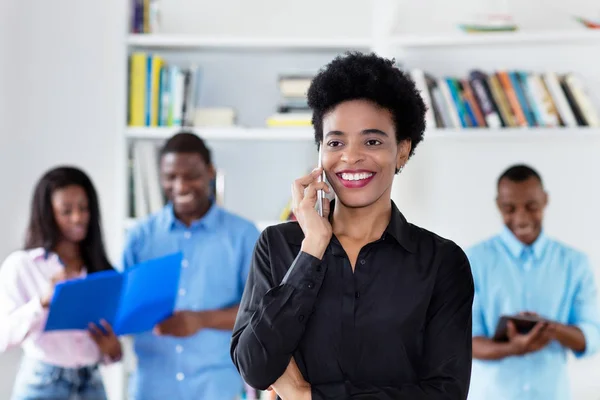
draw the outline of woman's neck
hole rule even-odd
[[[77,273],[81,272],[83,266],[83,262],[81,254],[80,246],[79,244],[64,240],[60,240],[56,245],[54,251],[59,257],[64,264],[66,269],[71,272]]]
[[[370,206],[361,208],[350,208],[345,206],[337,199],[333,213],[333,217],[332,224],[333,232],[338,238],[345,237],[352,240],[369,242],[380,238],[390,222],[392,206],[390,199],[383,195],[382,198]]]

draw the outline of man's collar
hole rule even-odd
[[[533,253],[535,259],[538,260],[542,258],[548,239],[543,230],[533,244],[528,246],[521,242],[512,232],[508,227],[504,226],[500,234],[500,238],[514,258],[520,258],[525,250],[529,247]]]
[[[220,223],[220,207],[213,202],[211,204],[208,210],[200,219],[193,221],[189,228],[179,220],[177,218],[174,213],[173,205],[170,201],[165,207],[165,225],[169,231],[177,228],[192,229],[202,227],[211,230],[216,229]]]

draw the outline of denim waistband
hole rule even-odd
[[[23,367],[26,369],[35,370],[51,379],[62,379],[74,383],[84,382],[90,379],[99,368],[97,364],[74,368],[70,368],[53,365],[39,360],[31,359],[23,359]]]

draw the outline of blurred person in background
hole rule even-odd
[[[600,318],[593,272],[586,255],[548,236],[543,229],[543,219],[548,200],[540,175],[528,165],[514,165],[502,173],[497,182],[497,205],[505,225],[499,234],[476,245],[467,251],[472,267],[476,290],[473,308],[473,354],[475,361],[471,398],[475,400],[524,400],[528,399],[563,400],[570,398],[567,365],[567,352],[572,352],[577,358],[596,353],[600,344]],[[527,333],[518,333],[514,323],[508,323],[508,341],[492,341],[500,316],[517,314],[535,316],[542,319]]]
[[[183,255],[179,294],[175,314],[155,328],[154,332],[148,332],[134,336],[134,347],[138,362],[130,387],[130,400],[201,399],[232,400],[243,391],[243,382],[229,356],[231,333],[246,282],[252,254],[259,232],[253,223],[218,206],[212,197],[211,182],[216,178],[211,153],[201,138],[191,133],[181,132],[167,140],[160,153],[160,172],[161,186],[169,201],[162,210],[150,216],[133,228],[129,233],[124,254],[124,267],[128,268],[139,262],[181,251]]]
[[[104,330],[92,324],[89,332],[67,331],[43,332],[55,285],[65,280],[81,278],[93,273],[113,269],[105,253],[101,232],[100,211],[96,192],[91,181],[83,171],[72,167],[59,167],[46,172],[36,185],[32,201],[25,248],[9,255],[0,268],[0,352],[16,346],[23,346],[24,358],[19,369],[12,397],[13,400],[53,400],[57,399],[106,400],[106,395],[98,365],[121,360],[121,345],[110,326],[103,321]]]

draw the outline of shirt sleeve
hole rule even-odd
[[[252,224],[250,224],[249,229],[247,229],[243,238],[241,262],[240,267],[240,297],[242,296],[245,288],[249,273],[252,259],[253,252],[260,234],[259,230]]]
[[[139,227],[134,227],[127,233],[123,253],[122,258],[121,273],[139,262],[137,254],[139,253],[137,249],[139,241]]]
[[[485,325],[483,309],[480,300],[480,290],[481,290],[477,272],[476,270],[477,266],[477,256],[472,252],[467,250],[466,254],[471,266],[474,284],[474,295],[472,311],[472,337],[487,337],[488,333]]]
[[[582,255],[580,262],[580,268],[581,272],[574,298],[569,320],[569,324],[578,327],[584,335],[585,339],[585,350],[582,352],[574,352],[575,356],[579,358],[596,353],[600,346],[600,317],[598,307],[597,288],[595,282],[594,275],[587,257]]]
[[[428,309],[426,326],[423,335],[424,355],[418,370],[419,379],[416,383],[397,386],[381,386],[352,382],[312,386],[312,400],[318,400],[366,399],[395,400],[428,400],[435,399],[462,400],[467,398],[470,381],[472,358],[472,305],[474,294],[474,286],[469,262],[461,249],[456,248],[440,268],[437,275],[433,295]]]
[[[232,336],[231,355],[233,361],[245,382],[258,390],[265,390],[283,374],[303,334],[313,308],[325,275],[326,268],[319,259],[300,251],[282,281],[275,283],[271,273],[272,268],[287,269],[289,266],[275,266],[271,263],[281,262],[277,256],[271,257],[271,248],[268,237],[269,227],[260,235],[253,254],[247,283],[242,298]]]
[[[26,269],[29,267],[22,253],[12,253],[4,262],[0,268],[0,353],[10,348],[18,346],[32,333],[42,330],[46,313],[41,304],[40,298],[37,296],[30,298],[25,289]]]

